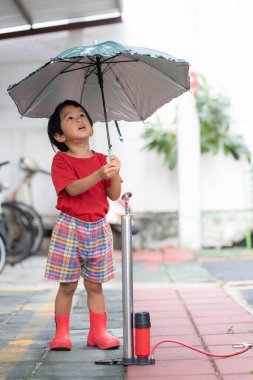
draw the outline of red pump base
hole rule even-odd
[[[181,345],[196,351],[202,354],[213,357],[226,358],[242,354],[251,348],[253,348],[253,344],[249,343],[243,343],[236,345],[240,350],[229,353],[223,354],[218,354],[209,352],[192,346],[180,341],[169,339],[164,340],[156,343],[152,348],[150,353],[150,326],[147,322],[147,312],[139,313],[135,324],[135,351],[136,357],[130,358],[115,359],[109,360],[99,360],[95,361],[95,364],[106,365],[125,365],[123,366],[138,365],[142,366],[149,365],[154,365],[155,361],[154,354],[157,347],[165,342],[174,343]]]
[[[99,360],[95,361],[95,364],[108,365],[125,365],[123,366],[138,365],[142,366],[149,365],[155,365],[155,358],[152,356],[150,356],[150,328],[151,326],[149,312],[140,312],[135,314],[135,353],[136,357],[131,358],[127,358],[107,360]]]

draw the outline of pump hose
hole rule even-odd
[[[213,353],[203,350],[197,348],[180,341],[169,339],[164,340],[160,341],[153,346],[151,350],[151,356],[153,356],[155,351],[159,345],[160,345],[167,342],[171,343],[175,343],[181,345],[198,352],[205,355],[209,356],[214,357],[226,358],[234,356],[239,355],[245,352],[251,348],[251,344],[246,343],[241,345],[245,347],[244,348],[240,350],[231,353],[223,354],[219,354]]]

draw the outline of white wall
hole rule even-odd
[[[250,0],[156,0],[124,0],[124,8],[123,23],[69,32],[62,32],[0,41],[0,161],[10,159],[16,163],[22,154],[31,157],[43,168],[49,170],[53,153],[46,136],[46,120],[20,118],[13,102],[5,92],[8,85],[18,81],[54,56],[71,46],[92,44],[93,40],[100,42],[107,40],[115,40],[126,44],[154,48],[188,60],[191,64],[193,70],[202,72],[216,89],[221,88],[231,98],[232,129],[234,133],[243,134],[253,150],[253,143],[252,88],[253,88],[251,36],[253,31],[252,17],[253,5]],[[123,190],[131,190],[134,195],[132,203],[135,211],[176,211],[178,206],[177,171],[169,172],[162,158],[151,152],[141,150],[145,142],[138,137],[143,129],[142,123],[122,123],[121,127],[125,142],[120,143],[111,125],[114,151],[121,159],[122,163]],[[231,210],[245,208],[245,196],[242,180],[245,163],[236,162],[221,155],[217,157],[209,156],[202,157],[201,170],[201,210]],[[35,184],[36,204],[41,211],[52,212],[55,199],[54,192],[47,177],[37,179]],[[102,125],[97,124],[93,144],[94,148],[106,153],[106,135]]]

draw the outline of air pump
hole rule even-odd
[[[125,213],[122,217],[121,223],[122,229],[122,293],[123,315],[123,358],[107,360],[96,360],[94,364],[115,365],[122,365],[126,366],[135,365],[151,365],[155,364],[154,353],[157,347],[166,342],[178,344],[208,356],[220,358],[226,358],[242,354],[253,347],[253,343],[245,343],[235,344],[233,348],[240,348],[240,350],[224,354],[212,353],[192,346],[183,342],[171,339],[167,339],[158,342],[150,349],[150,330],[151,326],[149,313],[147,311],[139,312],[134,315],[133,306],[133,271],[132,248],[132,216],[130,212],[129,203],[132,193],[127,192],[121,197],[125,204]]]
[[[121,198],[125,204],[125,213],[122,217],[121,221],[122,247],[122,295],[123,317],[123,358],[108,360],[99,360],[95,361],[95,364],[115,365],[123,365],[127,366],[132,365],[148,365],[155,364],[155,359],[150,357],[150,329],[151,325],[150,320],[150,316],[148,312],[139,312],[134,315],[133,306],[133,271],[132,248],[132,216],[130,212],[129,203],[132,193],[127,191]]]

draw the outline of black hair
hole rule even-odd
[[[77,108],[80,107],[85,113],[88,119],[91,126],[93,126],[93,122],[90,116],[83,106],[79,103],[73,100],[66,100],[57,105],[57,106],[54,111],[54,112],[49,119],[48,124],[48,134],[51,144],[54,150],[54,146],[61,151],[65,152],[69,151],[67,145],[63,142],[58,142],[55,138],[55,134],[63,135],[63,132],[61,128],[60,112],[64,107],[69,105],[73,106]]]

